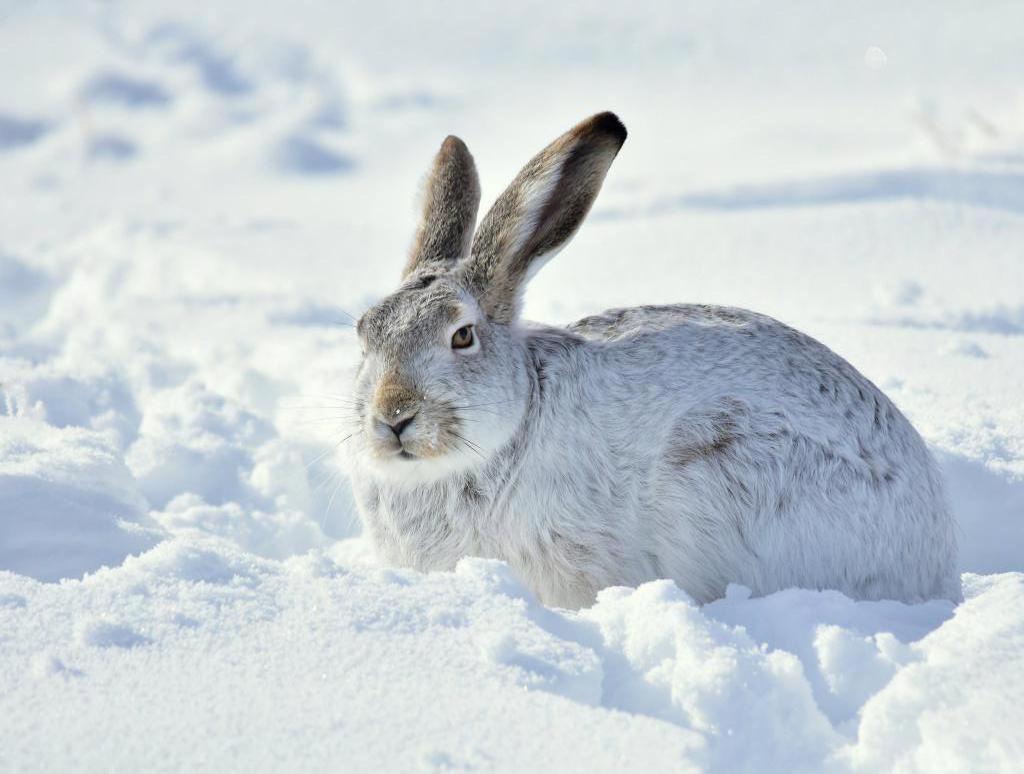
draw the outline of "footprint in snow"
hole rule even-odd
[[[84,672],[76,668],[68,666],[59,658],[51,654],[44,653],[38,655],[32,660],[31,669],[33,674],[38,678],[55,677],[80,677],[84,676]]]
[[[80,90],[82,99],[92,104],[110,104],[135,109],[158,108],[168,106],[173,100],[173,95],[157,81],[137,78],[115,72],[99,73],[87,80]]]
[[[202,34],[187,25],[175,22],[165,22],[152,29],[147,37],[147,44],[170,59],[192,67],[196,70],[204,86],[210,91],[224,97],[236,97],[250,93],[253,89],[253,83],[237,64],[233,55],[215,46]]]
[[[979,343],[969,340],[958,340],[947,343],[940,351],[940,354],[948,356],[958,356],[979,359],[988,359],[989,353]]]
[[[33,144],[49,132],[52,127],[47,121],[36,119],[22,118],[10,115],[0,114],[0,152],[12,150]]]
[[[122,136],[111,134],[96,135],[89,141],[86,152],[88,158],[93,161],[110,161],[121,162],[130,160],[137,155],[138,147],[132,140]]]
[[[307,175],[329,175],[349,172],[355,167],[354,161],[350,157],[332,149],[310,137],[297,134],[286,137],[278,143],[273,153],[274,162],[283,171]]]

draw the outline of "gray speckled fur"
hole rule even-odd
[[[700,602],[721,596],[729,582],[743,583],[759,595],[790,586],[838,589],[856,598],[914,600],[932,597],[960,598],[954,525],[935,466],[920,436],[886,397],[847,362],[818,342],[768,317],[740,309],[684,305],[614,310],[559,328],[516,322],[518,286],[489,314],[490,302],[475,290],[484,264],[499,265],[503,256],[473,254],[440,276],[413,273],[399,291],[368,312],[359,325],[366,352],[354,387],[364,426],[349,462],[354,491],[368,535],[385,561],[424,570],[451,569],[464,555],[495,557],[509,562],[545,603],[574,607],[589,604],[602,587],[670,577]],[[382,423],[382,384],[400,383],[411,404],[396,409],[415,418],[402,442],[424,455],[399,460],[395,438]],[[475,326],[479,348],[465,355],[448,348],[451,329],[468,322]],[[555,142],[591,142],[588,132],[610,132],[608,119],[589,120]],[[562,241],[531,256],[542,261],[576,230],[562,211]],[[532,212],[553,212],[558,202],[542,201]],[[563,170],[558,191],[576,184]],[[550,196],[555,187],[543,186],[538,196]]]

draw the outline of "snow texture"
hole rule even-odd
[[[6,4],[0,19],[0,387],[0,771],[283,770],[1019,771],[1024,751],[1024,550],[1024,173],[1023,6],[912,1],[898,4],[517,3],[480,13],[476,4],[146,3]],[[584,116],[613,108],[631,131],[590,218],[572,244],[538,275],[526,296],[526,317],[559,323],[631,303],[705,302],[751,307],[814,335],[857,366],[906,412],[940,462],[960,526],[964,603],[855,602],[836,592],[791,589],[760,598],[733,584],[724,598],[699,607],[669,581],[602,591],[593,607],[576,612],[544,608],[503,563],[467,557],[452,574],[382,568],[364,543],[338,455],[351,420],[346,400],[357,355],[351,319],[395,286],[416,224],[416,188],[441,140],[451,132],[466,140],[480,166],[485,207],[533,152]]]

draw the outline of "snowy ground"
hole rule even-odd
[[[478,5],[276,4],[3,3],[0,13],[0,770],[493,769],[785,771],[1013,771],[1024,758],[1024,86],[1024,4],[962,2],[599,4],[517,3],[482,11]],[[724,600],[698,608],[669,582],[605,591],[593,608],[575,613],[542,608],[500,563],[469,558],[451,575],[379,568],[368,554],[335,453],[355,350],[347,320],[394,285],[413,231],[415,190],[441,138],[455,132],[474,150],[488,201],[532,153],[584,115],[614,108],[631,130],[588,225],[530,287],[527,316],[557,322],[629,303],[700,301],[754,307],[809,332],[855,363],[907,412],[942,463],[961,526],[965,603],[856,603],[835,593],[792,590],[753,600],[738,586]]]

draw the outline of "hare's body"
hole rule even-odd
[[[721,597],[728,582],[743,583],[759,594],[792,586],[838,589],[854,597],[912,600],[958,596],[952,523],[937,472],[919,436],[891,402],[853,367],[819,343],[767,317],[741,310],[693,305],[615,310],[562,329],[531,326],[522,330],[523,366],[530,373],[531,389],[520,432],[486,466],[430,484],[398,491],[362,478],[356,492],[370,533],[387,561],[424,570],[451,569],[463,556],[488,556],[508,561],[547,603],[574,607],[591,602],[600,588],[671,577],[698,601]]]
[[[572,235],[626,133],[605,114],[580,125],[531,161],[481,225],[471,251],[464,230],[451,226],[473,208],[450,187],[472,162],[463,146],[445,144],[439,157],[424,219],[441,218],[441,227],[421,233],[401,289],[363,316],[359,328],[367,352],[357,381],[356,406],[364,421],[351,468],[354,492],[370,539],[386,562],[428,570],[451,569],[461,557],[474,555],[505,559],[549,605],[587,605],[603,587],[670,577],[700,602],[720,596],[731,581],[762,594],[791,586],[838,589],[854,597],[909,600],[959,596],[954,528],[935,467],[919,434],[879,390],[831,350],[777,321],[741,309],[699,306],[644,307],[607,312],[562,329],[516,323],[517,291],[542,257]],[[444,242],[455,258],[431,258],[427,246]]]

